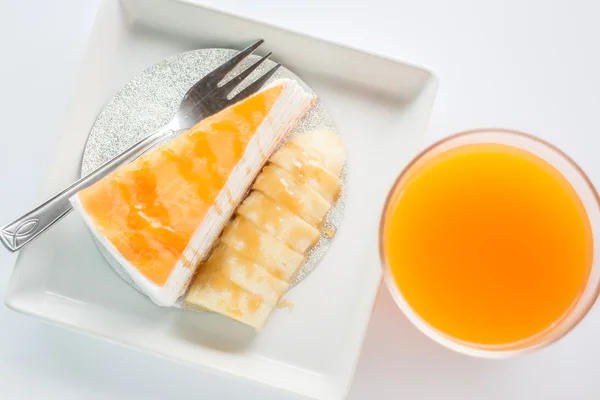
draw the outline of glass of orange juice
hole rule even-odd
[[[515,131],[492,129],[463,132],[436,143],[417,156],[400,175],[389,193],[381,219],[379,245],[385,281],[399,307],[418,328],[437,342],[465,354],[495,358],[509,357],[548,345],[566,334],[583,318],[598,296],[600,280],[600,267],[595,250],[595,238],[600,237],[600,214],[599,197],[589,179],[571,159],[555,147],[532,136]]]

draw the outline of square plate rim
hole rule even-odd
[[[134,344],[93,329],[51,317],[28,304],[28,300],[38,297],[54,295],[47,292],[31,292],[25,291],[18,293],[18,275],[17,270],[23,256],[27,250],[21,251],[15,259],[4,299],[7,307],[13,310],[39,319],[59,327],[91,337],[102,339],[120,346],[194,368],[206,373],[213,374],[253,385],[265,386],[265,383],[237,373],[213,368],[203,363],[198,363],[158,351],[148,346]],[[417,141],[421,145],[429,121],[439,85],[439,78],[428,68],[401,60],[397,58],[324,38],[304,32],[295,30],[213,7],[200,4],[193,0],[174,0],[174,2],[185,4],[253,24],[260,25],[306,38],[329,46],[333,46],[374,57],[378,59],[425,72],[428,78],[416,96],[420,97],[427,91],[427,95],[431,99],[426,110],[423,126],[416,135]],[[351,364],[339,372],[345,372],[342,377],[344,385],[336,385],[334,389],[340,389],[337,394],[327,397],[317,397],[321,399],[344,399],[351,387],[372,312],[381,283],[381,270],[372,288],[368,288],[369,298],[364,304],[364,322],[358,335],[359,343]],[[77,92],[82,83],[81,75],[95,49],[90,40],[97,31],[104,10],[112,3],[121,3],[121,0],[103,0],[99,7],[93,26],[88,37],[87,44],[80,62],[74,86],[71,91],[71,97],[59,128],[58,142],[64,139],[66,135],[65,123],[72,117],[72,108],[78,97]],[[283,387],[268,385],[268,389],[284,394],[292,394],[310,398],[306,395]],[[41,186],[46,185],[49,178],[48,174],[43,178]],[[55,161],[55,157],[48,163],[51,164]],[[131,25],[131,20],[123,22]],[[41,200],[39,194],[36,200]]]

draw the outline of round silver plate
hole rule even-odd
[[[88,138],[82,159],[81,174],[85,175],[97,168],[149,134],[170,121],[186,91],[201,78],[233,56],[238,51],[230,49],[201,49],[174,55],[148,68],[125,85],[107,104],[97,118]],[[318,264],[332,242],[334,233],[338,230],[342,218],[346,194],[346,167],[344,167],[341,178],[342,188],[339,198],[326,217],[319,242],[308,253],[304,262],[292,279],[292,287],[304,279]],[[298,134],[318,129],[328,129],[337,132],[336,126],[324,105],[318,100],[313,107],[285,138],[284,143]],[[135,285],[109,253],[97,242],[98,247],[103,255],[120,276],[133,286]],[[281,67],[271,79],[287,78],[295,80],[309,92],[314,93],[303,81],[285,67]],[[246,81],[263,74],[276,64],[268,59]],[[252,54],[235,70],[242,70],[260,58]]]

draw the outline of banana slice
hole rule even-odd
[[[207,310],[219,313],[246,324],[260,330],[280,297],[287,287],[287,283],[281,281],[274,278],[260,267],[253,263],[238,257],[224,246],[220,245],[213,252],[207,261],[198,267],[198,272],[194,278],[184,301],[184,308]]]
[[[225,229],[221,241],[241,255],[259,264],[276,277],[287,282],[300,266],[304,259],[303,255],[296,252],[271,235],[257,228],[242,216],[237,216]]]
[[[270,234],[289,246],[297,252],[303,254],[313,245],[318,241],[320,234],[318,230],[287,209],[280,206],[271,199],[260,192],[254,190],[238,208],[237,213],[252,223],[258,228]]]
[[[271,305],[275,305],[278,301],[281,294],[287,290],[289,284],[276,278],[261,266],[251,260],[240,255],[225,244],[222,243],[217,246],[206,263],[210,265],[206,268],[202,268],[195,278],[195,280],[202,279],[202,275],[209,273],[215,273],[210,271],[215,271],[210,267],[213,265],[219,266],[218,273],[244,290],[261,297],[264,302]]]
[[[324,198],[301,181],[298,177],[293,175],[289,172],[275,165],[266,166],[258,177],[253,188],[262,192],[279,204],[285,207],[308,223],[315,227],[320,226],[323,219],[331,207],[331,204],[327,202]]]
[[[337,176],[332,175],[324,166],[321,158],[316,157],[301,147],[290,141],[271,157],[269,161],[285,170],[298,177],[306,184],[320,195],[331,204],[335,202],[338,196],[340,189],[340,182]]]
[[[305,150],[307,154],[318,160],[319,165],[323,166],[328,172],[337,177],[341,174],[342,169],[346,161],[346,151],[345,146],[340,136],[336,132],[325,130],[319,130],[299,135],[289,142]]]

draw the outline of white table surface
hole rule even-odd
[[[202,0],[206,4],[427,66],[439,74],[441,85],[428,130],[428,142],[463,129],[488,126],[514,128],[539,135],[559,146],[579,162],[596,184],[600,183],[600,124],[598,116],[600,84],[600,3],[592,0],[504,0],[500,1],[456,0],[282,1]],[[455,354],[433,343],[413,328],[395,307],[385,288],[381,289],[349,399],[595,399],[600,398],[600,306],[595,307],[581,325],[559,343],[533,355],[505,361],[478,360]],[[6,221],[33,206],[63,119],[87,40],[100,0],[1,0],[0,7],[0,109],[3,125],[0,135],[0,221]],[[253,398],[252,393],[187,368],[48,325],[0,306],[0,397],[4,399],[106,399]],[[0,295],[3,299],[15,256],[0,250]]]

